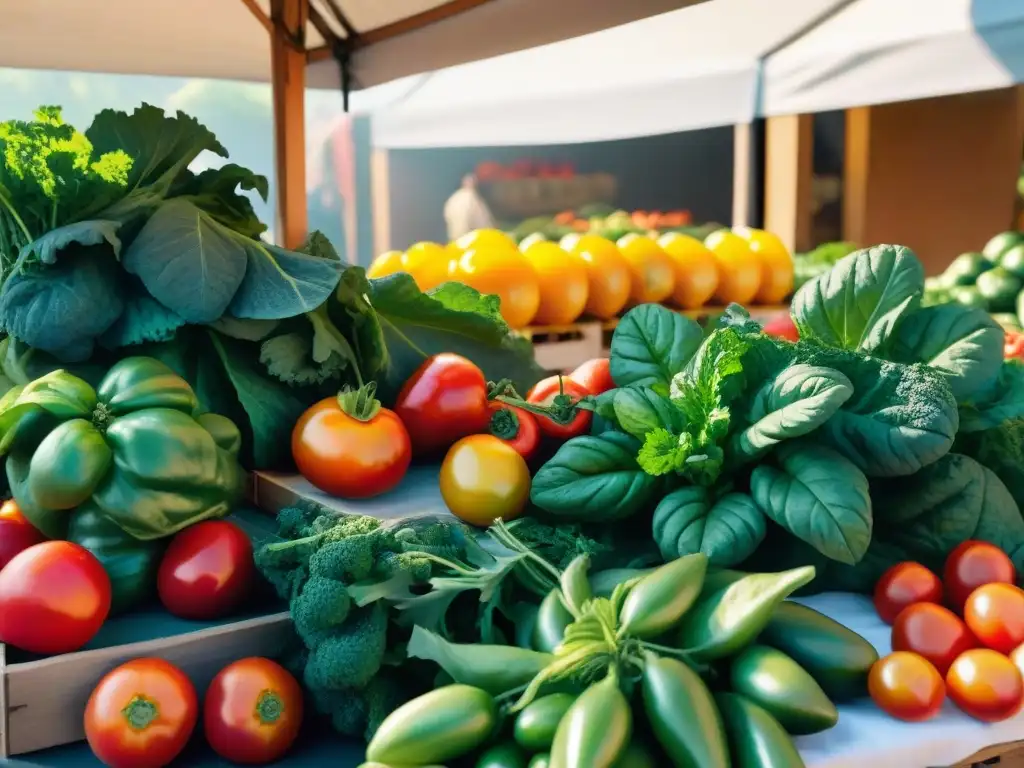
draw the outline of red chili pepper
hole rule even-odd
[[[562,376],[553,376],[538,382],[530,391],[527,397],[527,402],[548,409],[545,415],[537,414],[536,419],[541,432],[547,436],[563,440],[588,433],[593,415],[590,410],[577,407],[578,402],[590,395],[587,389],[572,380]]]
[[[533,458],[539,448],[541,436],[537,421],[534,415],[520,408],[497,401],[490,401],[489,408],[491,415],[489,427],[489,432],[510,446],[527,461]]]

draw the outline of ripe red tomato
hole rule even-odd
[[[914,562],[903,562],[889,568],[882,576],[876,585],[874,593],[874,604],[880,618],[887,624],[892,624],[898,614],[909,605],[921,602],[941,604],[943,593],[941,583],[937,576],[921,564]]]
[[[978,646],[977,641],[962,620],[945,607],[929,603],[917,603],[903,609],[893,622],[892,637],[892,650],[897,651],[907,651],[917,653],[933,664],[941,675],[945,675],[953,661],[964,652]]]
[[[248,594],[255,577],[252,544],[247,534],[233,522],[217,520],[201,522],[179,532],[172,540],[161,561],[157,577],[157,589],[162,604],[173,615],[192,620],[207,620],[227,615],[236,609]]]
[[[298,420],[292,434],[292,454],[299,472],[312,484],[326,493],[344,498],[368,498],[387,492],[397,485],[405,475],[411,460],[410,436],[402,422],[395,413],[383,407],[373,398],[371,389],[368,399],[350,391],[322,400],[309,408]]]
[[[1024,697],[1024,681],[1019,670],[1010,659],[994,650],[984,648],[967,651],[955,660],[946,677],[946,686],[950,697],[962,711],[975,718],[987,722],[997,722],[1013,716],[1019,711]]]
[[[455,354],[443,353],[426,359],[404,384],[396,401],[395,412],[406,426],[411,439],[414,455],[419,456],[435,454],[448,448],[464,436],[486,432],[490,417],[487,382],[481,370],[468,359]]]
[[[590,394],[583,386],[566,377],[552,376],[539,381],[528,393],[526,402],[555,409],[551,415],[537,415],[537,420],[541,433],[550,437],[564,440],[588,432],[592,417],[591,411],[576,408],[575,403]]]
[[[878,707],[894,718],[910,722],[920,722],[934,717],[941,709],[945,696],[945,687],[942,677],[932,664],[919,655],[908,652],[895,652],[874,663],[868,675],[868,688],[870,696]]]
[[[519,454],[528,461],[535,455],[540,445],[540,433],[536,418],[530,413],[522,409],[496,401],[492,401],[489,406],[491,414],[489,429],[490,433],[512,447]]]
[[[997,582],[1016,584],[1016,570],[1009,558],[1001,549],[987,542],[968,540],[956,547],[949,555],[944,566],[943,579],[948,603],[956,612],[961,613],[967,599],[976,588],[986,584]]]
[[[569,375],[570,379],[583,387],[591,394],[595,396],[616,387],[610,375],[610,358],[595,358],[581,364]]]
[[[13,499],[5,500],[0,507],[0,571],[17,554],[31,546],[45,541],[45,537],[33,526],[25,518],[17,504]]]
[[[29,652],[41,654],[61,654],[78,650],[94,637],[108,616],[111,604],[111,585],[108,575],[96,557],[79,545],[62,541],[45,541],[24,550],[14,557],[0,573],[0,641]]]
[[[285,755],[297,736],[303,719],[303,693],[296,679],[280,665],[266,658],[250,657],[232,663],[218,673],[207,690],[204,701],[204,730],[207,741],[216,753],[232,763],[253,765],[273,762]]]
[[[978,587],[968,598],[964,608],[964,618],[967,625],[982,645],[1007,655],[1024,642],[1024,591],[1013,585],[996,582]]]
[[[139,658],[119,666],[102,678],[92,693],[86,706],[84,721],[86,739],[97,758],[112,768],[159,768],[168,764],[181,752],[190,738],[197,720],[198,706],[196,691],[188,677],[176,666],[160,658]]]

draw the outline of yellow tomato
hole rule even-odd
[[[598,237],[591,235],[584,235],[578,232],[573,232],[565,235],[560,240],[559,245],[565,250],[570,252],[574,250],[583,237]]]
[[[761,270],[760,261],[743,238],[727,229],[722,229],[708,235],[704,243],[714,255],[718,266],[719,282],[715,292],[716,299],[725,304],[733,302],[748,305],[758,292],[761,281]]]
[[[442,464],[439,479],[441,495],[452,514],[467,523],[482,527],[490,526],[497,517],[507,522],[519,517],[529,498],[531,480],[526,460],[510,446],[491,434],[480,434],[462,438],[450,448]]]
[[[666,233],[657,242],[673,261],[675,269],[675,285],[672,297],[673,303],[683,309],[693,310],[701,308],[714,294],[718,284],[718,269],[714,254],[698,239],[679,233]]]
[[[630,265],[614,243],[607,239],[596,235],[575,236],[571,251],[584,262],[588,280],[588,296],[584,311],[589,315],[599,319],[611,319],[620,312],[628,300],[631,287],[631,276]],[[567,239],[563,238],[563,249]]]
[[[427,291],[448,280],[452,258],[446,247],[429,241],[425,241],[414,244],[405,252],[403,261],[405,268],[413,277],[421,291]]]
[[[500,312],[511,328],[518,329],[527,326],[535,316],[540,303],[539,281],[529,261],[516,249],[497,248],[489,250],[473,249],[466,251],[453,267],[450,278],[469,285],[481,293],[496,295],[500,298]]]
[[[527,236],[527,237],[520,241],[519,246],[520,250],[525,253],[529,247],[538,242],[545,242],[548,240],[542,232],[536,232]]]
[[[555,243],[541,241],[534,243],[525,249],[524,254],[537,274],[540,292],[540,303],[533,321],[534,325],[566,325],[577,319],[583,311],[588,297],[588,279],[586,266],[578,256],[567,252]]]
[[[631,283],[630,300],[633,304],[652,303],[659,303],[669,298],[673,292],[675,281],[675,270],[672,260],[654,240],[645,235],[629,234],[621,238],[617,245],[630,265],[632,279]]]
[[[517,249],[515,241],[507,234],[496,229],[479,229],[470,232],[460,237],[451,244],[454,248],[463,253],[469,250]]]
[[[366,271],[367,278],[381,278],[404,270],[403,255],[401,251],[393,250],[382,253],[374,260]]]
[[[761,265],[761,284],[753,302],[760,304],[779,304],[792,292],[794,283],[794,265],[790,252],[777,236],[767,231],[743,227],[733,229],[736,233],[746,240],[752,250],[759,258]]]

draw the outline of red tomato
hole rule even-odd
[[[949,555],[944,566],[943,579],[948,603],[956,612],[961,613],[968,597],[976,588],[989,583],[998,582],[1016,584],[1016,570],[1009,558],[1001,549],[987,542],[968,540],[956,547]]]
[[[892,647],[893,651],[907,651],[917,653],[932,663],[941,675],[945,675],[953,661],[965,651],[977,647],[977,641],[962,620],[945,607],[929,603],[917,603],[903,609],[893,622]]]
[[[275,761],[284,755],[297,737],[303,719],[303,693],[296,679],[280,665],[266,658],[250,657],[232,663],[218,673],[207,690],[204,702],[204,730],[206,739],[215,752],[223,758],[237,764],[263,764]]]
[[[84,718],[85,734],[90,747],[98,759],[111,768],[159,768],[168,764],[182,751],[189,739],[196,723],[198,706],[196,691],[188,677],[174,665],[160,658],[138,658],[117,667],[101,679],[88,700]]]
[[[404,384],[397,398],[395,411],[408,430],[415,455],[420,456],[438,453],[446,449],[465,436],[486,432],[490,417],[487,382],[482,372],[474,363],[459,355],[444,353],[426,359]]]
[[[313,405],[298,420],[292,434],[292,454],[299,472],[312,484],[326,493],[344,498],[368,498],[387,492],[397,485],[405,475],[411,460],[410,436],[402,422],[394,412],[379,406],[377,400],[358,399],[353,392],[345,392],[336,397],[327,398]]]
[[[1007,655],[1024,642],[1024,591],[1013,585],[998,582],[981,586],[972,593],[965,604],[964,618],[967,625],[982,645]]]
[[[255,576],[252,544],[245,532],[235,524],[227,521],[204,521],[183,530],[173,538],[161,561],[157,577],[158,594],[165,608],[173,615],[192,620],[206,620],[224,616],[235,610],[248,594]]]
[[[1024,681],[1019,670],[1008,657],[988,648],[969,650],[956,659],[946,677],[946,686],[950,697],[962,711],[975,718],[987,722],[997,722],[1013,716],[1019,711],[1024,695]]]
[[[919,602],[942,604],[942,585],[938,577],[921,564],[914,562],[903,562],[889,568],[882,576],[876,585],[874,593],[874,604],[880,618],[887,624],[892,624],[898,614],[907,606]]]
[[[537,415],[537,420],[541,433],[547,436],[563,440],[582,434],[586,434],[590,427],[592,416],[591,411],[576,408],[575,403],[590,394],[583,386],[563,376],[552,376],[539,381],[528,393],[526,402],[555,409],[551,415]]]
[[[536,453],[540,444],[540,433],[536,418],[530,413],[522,409],[493,400],[490,404],[491,417],[489,429],[490,433],[509,445],[526,460],[530,460]]]
[[[763,333],[793,342],[799,341],[799,333],[789,313],[780,313],[763,325]]]
[[[45,537],[33,526],[26,520],[17,504],[12,498],[0,504],[0,571],[17,554],[31,546],[45,541]]]
[[[868,675],[868,689],[871,697],[878,707],[894,718],[910,722],[920,722],[934,717],[941,709],[945,696],[945,687],[942,677],[931,663],[917,654],[906,652],[895,652],[874,663]]]
[[[569,378],[583,387],[591,394],[595,396],[616,387],[610,375],[609,358],[595,358],[583,363],[570,374]]]
[[[83,547],[65,541],[45,541],[24,550],[14,557],[0,573],[0,641],[29,652],[41,654],[61,654],[78,650],[94,637],[107,617],[111,606],[111,586],[109,578],[99,561]]]

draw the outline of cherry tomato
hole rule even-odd
[[[535,455],[540,445],[540,431],[534,415],[522,409],[493,400],[490,404],[491,417],[489,429],[490,433],[509,445],[527,461]]]
[[[981,586],[972,592],[965,605],[964,618],[967,625],[982,645],[1008,655],[1024,641],[1024,591],[1013,585],[998,582]]]
[[[793,342],[799,341],[799,332],[788,311],[777,315],[763,325],[763,333],[776,337]]]
[[[1019,711],[1024,697],[1024,681],[1019,670],[1008,657],[991,649],[979,648],[965,652],[955,660],[946,677],[946,686],[950,697],[962,711],[974,718],[987,722],[998,722],[1013,716]]]
[[[575,403],[590,394],[583,386],[569,378],[557,375],[543,379],[531,388],[527,396],[527,402],[555,409],[552,415],[536,415],[541,434],[563,440],[589,432],[592,416],[591,411],[576,408]]]
[[[41,654],[61,654],[78,650],[94,637],[109,614],[111,603],[111,585],[108,575],[96,557],[79,545],[62,541],[45,541],[26,549],[14,556],[0,574],[0,641],[29,652]]]
[[[45,537],[33,526],[25,518],[17,504],[12,498],[0,504],[0,571],[17,554],[31,546],[45,541]]]
[[[344,498],[368,498],[382,494],[394,488],[404,477],[411,460],[410,436],[402,422],[394,412],[379,406],[370,389],[368,398],[352,391],[322,400],[311,407],[298,419],[292,435],[292,451],[298,470],[309,482],[326,493]]]
[[[519,517],[529,498],[530,488],[530,476],[525,459],[510,446],[492,435],[484,434],[463,438],[448,451],[440,471],[440,490],[447,507],[455,516],[472,525],[488,526],[499,517],[507,522]]]
[[[965,651],[977,647],[977,641],[962,620],[945,607],[929,603],[916,603],[902,610],[893,622],[892,647],[893,651],[910,651],[920,655],[932,663],[941,675],[945,675],[953,661]]]
[[[196,692],[190,680],[179,668],[161,658],[138,658],[117,667],[102,678],[92,693],[86,706],[84,721],[86,739],[97,758],[111,768],[159,768],[168,764],[181,752],[190,738],[197,720],[198,705]]]
[[[590,394],[596,396],[616,387],[610,375],[610,358],[595,358],[583,363],[572,372],[568,378],[585,388]]]
[[[945,687],[942,677],[932,664],[918,654],[907,652],[895,652],[873,663],[868,676],[868,689],[871,697],[878,707],[894,718],[910,722],[920,722],[934,717],[941,709],[945,696]]]
[[[1009,558],[1001,549],[987,542],[968,540],[956,547],[948,556],[944,567],[943,578],[948,603],[956,612],[961,613],[967,599],[976,588],[989,583],[998,582],[1016,584],[1016,570]]]
[[[892,624],[898,614],[909,605],[921,602],[942,604],[942,585],[938,577],[921,564],[914,562],[903,562],[889,568],[882,576],[876,585],[874,593],[874,604],[880,618],[887,624]]]
[[[284,755],[297,737],[303,719],[303,693],[296,679],[280,665],[266,658],[250,657],[232,663],[218,673],[207,690],[204,701],[204,731],[206,739],[215,752],[223,758],[235,764],[263,764],[275,761]]]
[[[474,363],[458,355],[445,353],[427,358],[401,388],[394,410],[408,430],[415,456],[435,454],[448,448],[462,437],[486,431],[490,418],[487,382],[482,372]]]
[[[173,615],[191,620],[207,620],[227,615],[234,611],[248,595],[255,576],[252,545],[247,533],[230,521],[204,521],[183,530],[173,538],[161,561],[157,577],[158,594],[165,608]]]

